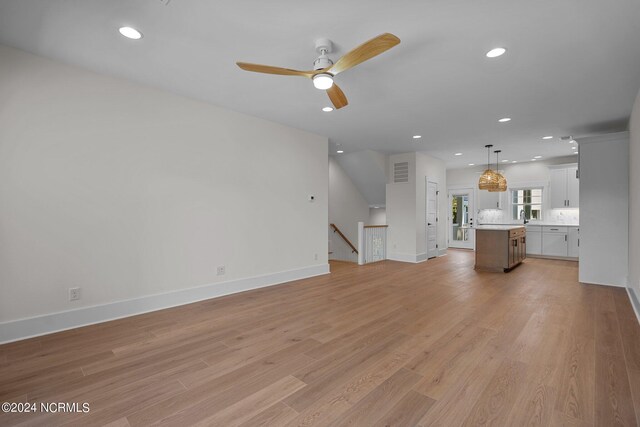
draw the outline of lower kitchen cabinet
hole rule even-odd
[[[579,256],[579,228],[574,226],[551,226],[529,225],[527,228],[527,254],[530,255],[543,257],[547,256],[549,257],[570,258],[577,259]]]
[[[526,231],[526,253],[529,255],[542,255],[542,231],[541,226],[527,226]]]
[[[525,242],[519,242],[518,250],[522,250],[526,251],[526,255],[537,257],[569,258],[575,260],[579,258],[579,227],[573,226],[557,226],[535,225],[528,224],[526,227],[526,237]]]
[[[568,246],[567,231],[566,227],[543,227],[542,240],[542,254],[544,255],[562,257],[568,257]]]
[[[580,242],[579,237],[579,227],[568,227],[568,257],[577,258],[579,257],[579,246]]]

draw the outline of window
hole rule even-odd
[[[528,188],[526,189],[515,189],[511,191],[512,201],[512,218],[515,220],[522,220],[524,215],[525,218],[529,220],[542,220],[542,188]]]

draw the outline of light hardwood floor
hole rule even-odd
[[[90,425],[133,426],[146,425],[283,426],[287,425],[422,426],[494,425],[503,426],[545,425],[630,426],[640,423],[640,328],[623,289],[578,284],[576,262],[530,259],[508,274],[474,272],[472,251],[450,250],[448,256],[415,265],[388,261],[361,267],[341,262],[332,262],[332,274],[0,346],[0,401],[59,402],[89,402],[89,414],[0,414],[0,425]]]

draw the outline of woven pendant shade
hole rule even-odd
[[[478,188],[481,190],[487,190],[492,191],[492,189],[497,188],[498,184],[498,178],[493,170],[487,168],[480,177],[478,184]]]
[[[491,169],[489,155],[490,157],[490,150],[493,145],[486,145],[488,157],[487,168],[482,174],[479,179],[478,186],[479,190],[490,190],[498,187],[498,178],[495,172]]]
[[[496,173],[496,183],[495,187],[488,189],[488,191],[493,192],[503,192],[507,191],[507,181],[505,177],[501,174],[500,173]]]

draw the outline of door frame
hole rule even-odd
[[[473,217],[475,217],[475,196],[476,194],[475,187],[469,186],[456,186],[452,187],[448,187],[447,228],[447,242],[449,247],[475,250],[475,228],[473,222]],[[470,234],[469,243],[464,245],[451,245],[454,240],[452,234],[452,229],[453,227],[451,214],[452,196],[456,195],[469,195],[469,213],[470,227],[469,232]]]

